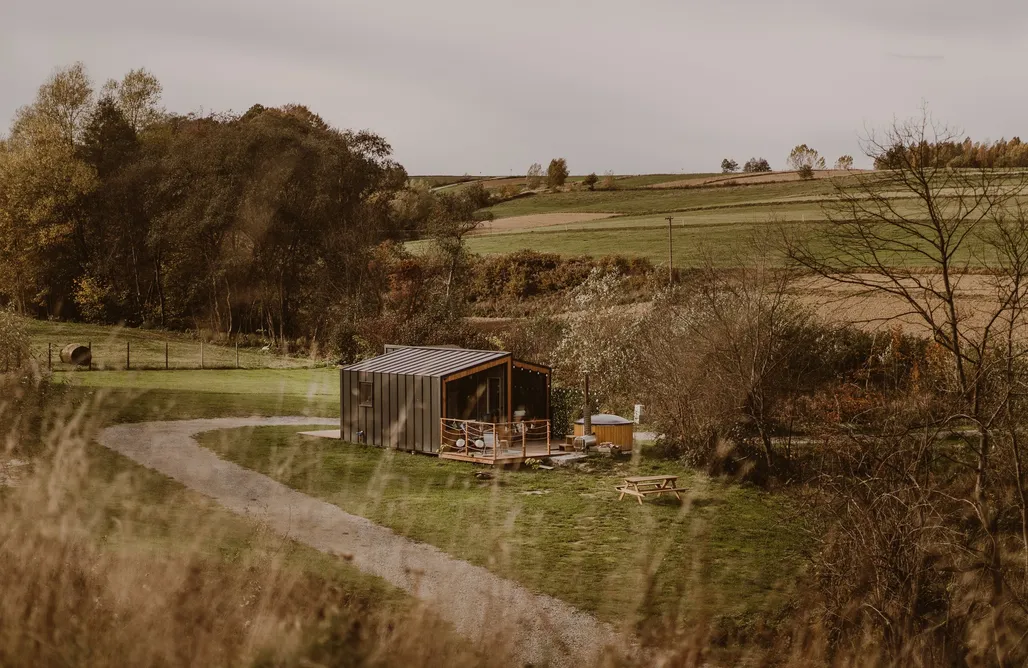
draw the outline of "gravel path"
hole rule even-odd
[[[505,637],[513,641],[515,656],[524,663],[574,666],[596,664],[603,647],[618,643],[618,636],[611,627],[553,597],[536,594],[485,569],[454,558],[432,546],[401,537],[389,529],[288,487],[262,474],[221,459],[192,438],[203,431],[253,426],[337,424],[336,420],[300,417],[274,418],[233,418],[124,424],[108,428],[101,433],[100,443],[213,499],[234,512],[254,517],[285,536],[324,552],[352,554],[352,563],[363,571],[379,576],[423,600],[465,636],[489,647]]]

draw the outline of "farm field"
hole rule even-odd
[[[428,543],[544,593],[554,595],[611,622],[636,625],[643,631],[682,629],[682,624],[717,615],[729,626],[748,627],[758,619],[771,626],[792,589],[800,569],[798,532],[792,529],[782,499],[754,490],[717,482],[673,462],[590,460],[590,470],[495,470],[495,481],[477,481],[474,465],[297,435],[298,428],[261,427],[203,433],[198,440],[221,456],[384,525],[405,536]],[[630,500],[619,502],[614,487],[624,475],[644,475],[655,472],[680,474],[685,502],[667,498],[640,505]]]
[[[533,214],[561,212],[596,212],[626,214],[659,213],[701,207],[711,208],[720,206],[759,203],[774,203],[799,199],[818,199],[831,194],[831,183],[816,180],[805,182],[775,183],[751,186],[678,189],[651,189],[600,191],[579,191],[539,194],[502,202],[489,209],[496,218]]]
[[[74,369],[73,365],[65,365],[60,362],[59,354],[62,347],[71,343],[86,345],[91,344],[94,368],[107,369],[124,369],[126,365],[126,344],[129,344],[130,363],[133,369],[163,369],[165,365],[165,346],[167,342],[168,362],[171,369],[199,368],[201,360],[200,343],[198,339],[178,332],[55,321],[24,319],[24,326],[30,338],[33,354],[41,364],[47,365],[48,344],[52,345],[51,353],[54,370]],[[273,368],[282,369],[310,367],[316,364],[308,359],[287,357],[263,352],[256,348],[242,347],[238,351],[239,366],[243,368]],[[236,347],[205,343],[203,347],[204,367],[236,367]]]

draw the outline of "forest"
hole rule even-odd
[[[392,159],[389,143],[371,132],[337,130],[301,104],[268,109],[257,103],[243,113],[176,114],[161,108],[161,82],[140,68],[97,89],[81,63],[57,71],[39,87],[35,101],[19,109],[6,136],[0,142],[0,297],[18,311],[38,317],[200,331],[227,336],[256,333],[286,349],[295,341],[331,349],[345,348],[359,322],[382,314],[383,296],[394,268],[401,283],[425,268],[413,265],[397,242],[435,220],[440,237],[448,221],[467,219],[482,205],[465,194],[436,197],[426,191],[408,191],[406,171]],[[446,263],[448,288],[458,267],[453,259]]]

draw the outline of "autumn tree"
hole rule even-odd
[[[825,167],[825,161],[816,150],[810,148],[805,144],[794,147],[787,160],[787,164],[791,170],[797,171],[802,179],[812,179],[814,170],[823,170]]]
[[[22,313],[37,307],[42,313],[53,315],[72,310],[71,292],[83,261],[83,219],[79,205],[81,198],[96,187],[96,171],[78,158],[76,147],[93,104],[91,83],[80,62],[68,68],[57,71],[38,89],[35,102],[17,111],[9,136],[0,145],[0,290]]]
[[[158,79],[146,69],[140,68],[131,70],[124,76],[120,82],[113,79],[108,80],[104,85],[101,92],[103,96],[110,98],[118,107],[128,124],[137,132],[141,131],[160,120],[164,113],[160,105],[163,89]]]
[[[738,170],[738,163],[730,158],[724,158],[721,164],[721,169],[723,174],[732,173]]]
[[[565,158],[556,158],[552,159],[547,169],[547,187],[554,189],[562,187],[565,183],[569,175],[568,167]]]
[[[599,177],[593,172],[586,176],[583,180],[583,184],[587,186],[590,191],[594,189],[596,185],[599,181]]]
[[[853,156],[848,155],[844,155],[839,157],[835,164],[835,170],[848,170],[852,169],[854,162]]]

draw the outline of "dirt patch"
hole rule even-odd
[[[534,214],[508,217],[485,222],[478,230],[478,234],[498,233],[516,231],[544,227],[557,226],[609,218],[619,215],[614,213],[576,213],[559,212],[555,213]]]
[[[264,475],[219,458],[213,452],[200,446],[192,436],[205,431],[263,425],[337,424],[337,420],[299,417],[279,418],[232,418],[127,424],[111,427],[101,432],[100,443],[211,498],[235,513],[253,518],[285,536],[330,554],[344,554],[361,570],[380,577],[428,603],[460,633],[485,647],[507,644],[523,664],[564,666],[597,664],[605,647],[620,642],[614,628],[556,598],[534,593],[487,570],[452,557],[437,548],[399,536],[391,530],[288,487]],[[509,648],[496,647],[501,653]]]
[[[661,189],[706,186],[717,186],[744,185],[799,181],[800,179],[798,172],[792,171],[778,172],[751,173],[741,174],[730,174],[665,182],[647,186],[648,188]],[[844,176],[863,172],[868,170],[819,170],[814,172],[814,179],[825,179]]]
[[[921,317],[911,313],[909,307],[901,298],[879,292],[868,292],[864,289],[819,278],[802,281],[794,290],[800,302],[812,307],[827,321],[851,324],[872,331],[887,329],[899,324],[908,332],[924,335],[931,332]],[[996,292],[995,277],[981,274],[963,274],[955,276],[957,295],[958,312],[962,322],[973,328],[984,326],[998,307],[999,301]],[[922,284],[930,286],[942,282],[942,275],[926,273],[918,277]],[[1020,335],[1028,337],[1028,331],[1023,331]],[[868,275],[860,278],[873,278]]]

